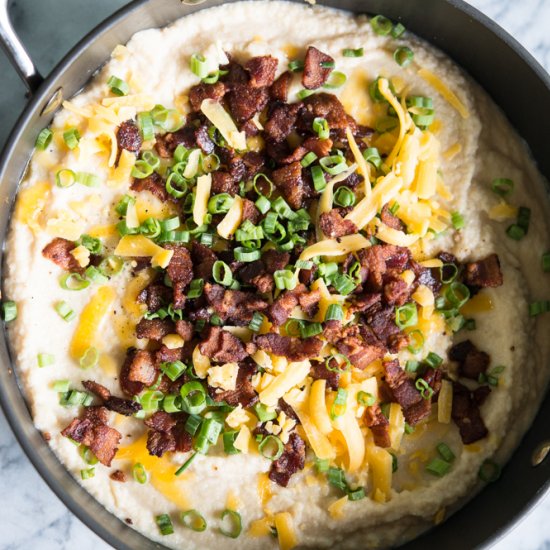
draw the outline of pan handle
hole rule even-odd
[[[9,16],[8,3],[9,0],[0,0],[0,45],[17,71],[27,87],[30,96],[36,91],[44,79],[38,71],[29,55],[14,30]]]

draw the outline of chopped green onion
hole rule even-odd
[[[161,392],[156,390],[145,391],[140,397],[139,400],[141,405],[144,411],[149,412],[157,411],[159,409],[159,405],[165,395]]]
[[[453,263],[449,263],[447,264],[443,264],[439,269],[440,279],[443,284],[449,284],[453,282],[456,278],[458,274],[458,267]]]
[[[234,201],[233,197],[227,193],[220,193],[222,194],[215,195],[211,197],[208,203],[208,211],[212,214],[218,214],[227,213],[231,207]]]
[[[264,173],[260,172],[253,178],[253,188],[256,193],[261,196],[265,196],[266,198],[270,198],[273,192],[274,188],[274,184]],[[265,184],[259,184],[260,178],[269,185],[267,192],[264,190]]]
[[[110,89],[112,93],[118,96],[125,96],[129,94],[130,89],[128,84],[124,81],[120,79],[113,75],[111,76],[107,82],[107,85]]]
[[[326,181],[324,175],[323,170],[321,166],[313,166],[311,169],[311,174],[315,190],[319,192],[323,191],[326,186]]]
[[[434,391],[428,383],[422,378],[418,378],[415,383],[416,389],[420,392],[423,399],[428,400],[432,398]]]
[[[379,169],[382,163],[382,160],[379,153],[378,149],[374,147],[370,147],[363,151],[363,156],[367,162],[370,162],[375,168]]]
[[[303,322],[300,326],[301,338],[303,339],[315,336],[318,334],[322,333],[323,329],[321,323],[315,322]]]
[[[79,142],[81,136],[76,128],[71,128],[63,133],[63,138],[66,144],[69,149],[74,149],[78,146]]]
[[[40,150],[45,150],[51,142],[53,135],[52,131],[48,128],[43,128],[40,132],[36,138],[35,147]]]
[[[328,80],[323,86],[323,88],[330,89],[336,89],[342,87],[346,83],[347,79],[346,74],[340,71],[332,71]]]
[[[280,216],[287,219],[292,220],[296,219],[297,215],[291,208],[288,204],[283,197],[280,196],[272,201],[272,207],[275,212]]]
[[[67,188],[72,186],[76,181],[76,175],[74,171],[67,169],[60,169],[56,174],[55,178],[56,182],[56,186],[60,188]]]
[[[98,459],[91,450],[90,448],[84,445],[80,445],[79,451],[80,455],[85,462],[90,465],[94,465],[98,463]]]
[[[202,295],[204,286],[204,281],[201,277],[201,279],[195,279],[191,281],[189,289],[188,294],[187,293],[188,298],[193,299],[200,297]]]
[[[546,252],[542,255],[541,260],[542,270],[545,272],[550,272],[550,252]]]
[[[328,139],[330,135],[330,129],[328,123],[326,119],[321,117],[317,117],[313,120],[312,127],[313,131],[315,132],[320,139]]]
[[[361,47],[356,49],[348,48],[343,49],[343,56],[346,57],[362,57],[364,54],[364,48]]]
[[[339,373],[348,372],[351,368],[351,363],[348,358],[344,355],[339,353],[334,353],[326,358],[325,363],[325,367],[330,371]],[[335,362],[336,366],[332,366]]]
[[[225,528],[224,525],[220,526],[220,530],[221,534],[230,538],[238,538],[242,531],[242,521],[241,516],[238,512],[229,509],[225,509],[221,515],[221,521],[224,522],[228,518],[230,525],[229,529]]]
[[[390,131],[394,129],[398,126],[398,120],[396,117],[388,116],[384,116],[377,120],[375,128],[377,132],[381,134]]]
[[[216,282],[225,286],[229,286],[233,280],[233,275],[231,270],[229,266],[224,262],[219,260],[214,263],[212,269],[212,274],[213,278]]]
[[[149,141],[153,139],[155,135],[153,119],[149,112],[141,112],[137,114],[137,120],[138,126],[140,130],[141,135],[144,141]]]
[[[232,431],[227,431],[222,434],[222,438],[224,447],[224,452],[229,455],[235,454],[239,454],[241,451],[234,446],[235,441],[237,436],[239,432],[238,430],[230,430]]]
[[[136,161],[131,171],[131,176],[138,179],[144,179],[152,175],[154,171],[153,167],[148,163],[144,160],[140,160],[142,159]]]
[[[376,400],[375,396],[370,393],[363,391],[359,391],[357,394],[357,400],[360,405],[365,406],[372,406],[375,404]]]
[[[446,461],[439,458],[434,458],[426,467],[426,471],[436,476],[441,477],[447,474],[451,467],[451,464]]]
[[[541,300],[529,304],[529,316],[534,317],[546,312],[550,311],[550,300]]]
[[[52,386],[53,391],[57,392],[58,393],[65,393],[69,391],[70,387],[70,381],[66,379],[62,379],[64,380],[58,380],[53,383]]]
[[[39,353],[37,356],[37,361],[40,368],[54,364],[55,360],[55,356],[52,354],[43,353]]]
[[[302,158],[301,162],[301,166],[305,168],[306,167],[307,167],[317,160],[317,156],[314,152],[310,151]]]
[[[87,280],[78,273],[70,273],[63,275],[60,279],[60,286],[65,290],[79,291],[85,289],[90,285],[90,281]]]
[[[176,361],[172,362],[167,362],[161,363],[160,369],[171,381],[175,381],[184,373],[187,368],[185,364],[180,361]]]
[[[420,365],[419,361],[413,360],[407,360],[405,366],[405,371],[409,373],[416,373]]]
[[[199,414],[206,406],[206,390],[200,382],[196,381],[190,381],[183,385],[180,390],[180,394],[182,399],[182,409],[189,414]]]
[[[97,365],[99,361],[99,351],[94,347],[88,347],[82,356],[79,361],[80,367],[84,369],[91,368]]]
[[[397,48],[394,52],[393,56],[398,65],[402,67],[406,67],[412,62],[414,57],[414,53],[408,46],[402,46]]]
[[[84,480],[90,479],[94,477],[95,475],[95,468],[91,467],[93,468],[83,469],[81,471],[81,479]]]
[[[246,262],[250,262],[255,261],[261,258],[261,250],[255,250],[247,249],[244,247],[236,247],[233,251],[235,259],[238,261]]]
[[[330,416],[332,420],[334,420],[339,417],[345,414],[347,405],[347,397],[348,393],[346,389],[342,388],[338,388],[336,397],[331,407]]]
[[[328,459],[320,459],[316,457],[315,460],[315,466],[317,470],[319,473],[323,473],[328,472],[330,464],[330,460]]]
[[[205,57],[201,54],[196,53],[191,56],[190,61],[190,69],[195,75],[201,79],[208,77],[208,63]]]
[[[511,194],[514,189],[514,181],[510,179],[506,178],[497,178],[492,181],[491,186],[493,192],[499,196],[504,198]]]
[[[184,471],[188,469],[195,459],[199,453],[195,452],[189,457],[175,473],[174,475],[177,476],[181,475]]]
[[[384,36],[389,34],[392,31],[393,27],[392,21],[382,15],[375,15],[370,21],[371,26],[374,32],[378,35]]]
[[[333,467],[329,467],[327,473],[327,478],[329,483],[347,493],[349,488],[346,480],[344,472],[341,468]]]
[[[528,207],[519,206],[518,212],[517,225],[523,229],[524,229],[526,235],[528,233],[529,225],[530,225],[531,211]]]
[[[127,212],[127,209],[130,204],[134,204],[136,201],[135,197],[133,197],[129,195],[124,195],[115,207],[115,211],[121,216],[125,216]]]
[[[439,355],[433,352],[429,352],[424,361],[427,365],[433,368],[437,368],[442,364],[443,360]]]
[[[259,445],[258,449],[260,453],[263,457],[268,459],[274,461],[280,458],[283,453],[284,446],[281,440],[277,437],[273,435],[268,435],[263,439]]]
[[[355,281],[348,275],[338,274],[332,278],[332,284],[339,294],[343,295],[347,295],[351,293],[355,289],[357,285]]]
[[[438,444],[436,448],[438,452],[445,461],[450,463],[451,462],[455,459],[455,455],[448,445],[442,442]]]
[[[304,63],[302,61],[298,60],[291,60],[288,65],[288,69],[293,72],[298,72],[303,71],[304,67]]]
[[[398,24],[395,24],[391,32],[391,36],[396,39],[400,37],[404,33],[406,29],[405,26],[400,23],[396,23]]]
[[[95,238],[85,234],[84,234],[74,243],[78,246],[82,245],[92,253],[92,254],[99,255],[103,253],[103,246],[101,242],[98,238]]]
[[[200,427],[203,421],[203,417],[196,415],[190,415],[186,421],[185,426],[185,431],[191,435],[194,436]]]
[[[214,418],[206,418],[202,424],[199,433],[195,442],[195,449],[202,454],[206,454],[210,445],[214,445],[217,441],[223,426],[222,422],[219,421]]]
[[[276,287],[281,290],[287,289],[288,290],[292,290],[296,287],[297,283],[297,279],[295,275],[292,271],[284,269],[275,271],[274,276],[273,274]]]
[[[258,209],[262,214],[266,214],[270,209],[271,208],[271,204],[269,200],[264,195],[260,195],[258,199],[255,202],[255,204]]]
[[[423,333],[419,330],[415,330],[408,333],[408,335],[410,342],[409,346],[407,348],[411,353],[415,354],[419,353],[422,349],[425,341]]]
[[[357,501],[362,499],[366,497],[364,488],[360,487],[360,488],[354,490],[350,490],[348,493],[348,499],[351,501]]]
[[[477,330],[476,329],[476,323],[475,319],[466,319],[464,325],[463,329],[464,328],[469,331]]]
[[[315,90],[303,89],[302,88],[297,94],[298,99],[302,100],[307,98],[315,93]]]
[[[253,408],[261,423],[277,418],[277,413],[274,409],[268,410],[267,406],[258,402]]]
[[[412,302],[396,308],[395,313],[395,322],[397,326],[401,329],[416,325],[418,323],[418,319],[417,308],[415,303]]]
[[[70,390],[66,393],[61,395],[60,404],[64,406],[89,406],[93,401],[93,396],[86,392],[74,390]]]
[[[508,236],[514,240],[521,240],[525,235],[525,230],[519,226],[515,224],[512,224],[507,228],[506,232]]]
[[[331,155],[333,156],[324,157],[318,162],[324,170],[326,172],[330,175],[337,175],[347,170],[347,165],[345,157],[338,155]]]
[[[484,482],[489,483],[496,481],[500,477],[501,471],[501,467],[495,462],[487,458],[482,464],[480,468],[478,473],[478,477]]]
[[[451,222],[454,228],[454,229],[459,230],[463,228],[465,224],[464,218],[463,215],[456,211],[451,213]]]
[[[406,434],[411,434],[415,432],[415,427],[410,425],[406,422],[405,423],[404,430]]]
[[[85,172],[77,172],[75,175],[75,181],[80,184],[89,187],[98,187],[101,182],[100,178],[94,174]]]
[[[155,521],[159,529],[160,533],[164,536],[169,535],[174,533],[173,525],[169,515],[167,514],[163,514],[155,516]]]
[[[109,256],[104,258],[98,267],[101,272],[107,277],[111,277],[120,273],[124,266],[124,260],[117,256]]]
[[[252,320],[250,322],[248,326],[249,329],[254,332],[258,332],[263,324],[264,318],[263,314],[260,313],[256,311],[253,314]]]
[[[143,484],[147,483],[148,479],[148,475],[146,470],[142,464],[138,462],[138,463],[134,464],[132,471],[133,476],[136,482],[140,483],[138,484]]]
[[[469,301],[470,297],[470,291],[467,286],[461,283],[457,282],[452,282],[449,286],[445,292],[445,298],[451,305],[457,309],[459,309]]]
[[[344,315],[342,307],[340,304],[331,304],[327,309],[325,316],[325,321],[333,321],[331,320],[341,321]]]
[[[16,319],[18,311],[17,310],[17,304],[13,301],[3,301],[2,304],[2,319],[6,322],[10,322]]]
[[[180,519],[182,523],[185,527],[189,528],[197,532],[201,532],[205,531],[207,527],[207,523],[204,517],[195,509],[191,509],[180,513]]]
[[[345,186],[341,186],[335,191],[333,200],[336,205],[343,207],[349,207],[355,205],[356,197],[354,193],[349,187]]]

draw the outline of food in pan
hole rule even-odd
[[[520,139],[484,93],[438,51],[381,16],[355,18],[343,12],[280,2],[253,2],[204,10],[163,29],[143,31],[121,46],[84,91],[68,101],[40,136],[17,199],[8,244],[5,312],[16,362],[38,427],[62,462],[102,504],[136,529],[170,547],[380,547],[406,541],[443,519],[497,474],[532,419],[548,376],[548,302],[544,292],[550,266],[546,205],[540,177]]]

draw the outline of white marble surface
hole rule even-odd
[[[3,503],[0,514],[0,550],[36,549],[43,550],[63,550],[77,547],[81,550],[106,550],[110,548],[67,510],[37,474],[17,444],[2,413],[0,411],[0,493]],[[550,71],[550,0],[468,0],[473,5],[498,22],[531,52]],[[48,43],[56,40],[54,33],[48,32],[47,21],[51,21],[51,31],[54,24],[52,17],[45,21],[42,30],[31,25],[29,13],[31,7],[55,12],[61,20],[76,21],[70,15],[78,15],[77,19],[85,20],[88,29],[103,17],[126,2],[119,0],[73,0],[69,2],[58,0],[44,0],[40,2],[20,0],[15,5],[15,23],[21,30],[22,35],[30,40],[41,67],[46,72],[57,59],[40,50],[39,32],[47,32]],[[494,548],[498,550],[533,550],[550,549],[550,494],[523,522],[505,536]],[[0,144],[5,140],[6,131],[13,123],[18,110],[23,106],[23,99],[12,99],[12,94],[22,94],[22,87],[0,58],[0,70],[4,83],[4,90],[12,90],[7,98],[0,91]],[[77,28],[56,51],[66,49],[79,37]]]

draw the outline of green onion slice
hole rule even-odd
[[[176,476],[178,476],[190,467],[190,466],[196,458],[198,453],[197,454],[196,452],[191,455],[175,473]]]
[[[60,286],[65,290],[79,291],[85,289],[90,285],[90,281],[86,279],[78,273],[70,273],[63,275],[60,279]]]
[[[205,531],[207,527],[207,523],[204,517],[195,509],[191,509],[180,513],[180,518],[181,522],[184,526],[197,532],[201,532]]]
[[[490,459],[486,459],[482,464],[480,468],[478,473],[478,477],[483,481],[487,483],[491,483],[497,480],[500,476],[501,472],[501,468],[499,464]]]
[[[370,20],[371,26],[374,32],[378,35],[384,36],[389,34],[392,31],[393,27],[392,21],[382,15],[377,15]]]
[[[345,414],[347,406],[347,398],[348,392],[343,388],[338,388],[337,394],[335,399],[331,407],[330,416],[334,420],[339,417]]]
[[[325,118],[317,117],[313,120],[312,126],[313,130],[317,135],[321,139],[328,139],[330,133],[330,129],[327,121]]]
[[[367,392],[363,391],[359,391],[357,394],[357,400],[360,405],[365,406],[372,406],[375,404],[376,400],[375,396]]]
[[[492,191],[496,194],[501,197],[506,197],[512,193],[514,189],[514,181],[510,179],[506,178],[497,178],[492,181],[491,185]]]
[[[13,301],[3,301],[2,304],[2,319],[6,322],[11,322],[17,318],[17,304]]]
[[[343,207],[349,207],[355,205],[356,197],[353,191],[347,186],[341,186],[335,191],[333,200],[336,205]]]
[[[55,363],[55,357],[53,354],[43,353],[39,353],[37,356],[37,361],[38,365],[40,368],[51,365]]]
[[[323,87],[327,89],[336,89],[341,87],[347,82],[347,78],[346,74],[340,71],[332,71],[329,78]]]
[[[201,79],[207,78],[209,73],[208,72],[208,63],[205,57],[201,54],[196,53],[191,56],[190,61],[190,68],[193,73]]]
[[[163,514],[155,516],[155,521],[159,529],[160,533],[164,536],[169,535],[174,533],[173,525],[169,515],[167,514]]]
[[[238,538],[242,531],[242,522],[241,515],[237,512],[233,510],[226,509],[222,512],[221,517],[222,524],[220,527],[220,532],[225,536],[232,538]],[[225,527],[223,523],[229,523],[229,528]]]
[[[416,389],[420,392],[423,399],[428,400],[432,398],[434,391],[428,383],[422,378],[418,378],[415,383]]]
[[[364,48],[361,47],[356,49],[348,48],[343,49],[343,53],[342,51],[344,57],[354,57],[354,58],[358,57],[362,57],[364,54]]]
[[[260,443],[258,448],[260,453],[263,457],[273,461],[277,460],[283,454],[284,446],[281,440],[277,437],[273,435],[268,435]]]
[[[451,467],[451,464],[448,462],[439,458],[434,458],[426,467],[426,471],[436,476],[441,477],[447,474]]]
[[[40,132],[36,138],[35,147],[40,150],[45,150],[51,142],[53,135],[52,131],[48,128],[43,128]]]
[[[148,475],[146,470],[142,463],[135,463],[132,469],[132,473],[135,480],[137,482],[140,484],[144,484],[147,483],[148,479]]]
[[[67,188],[72,186],[76,181],[76,175],[74,171],[67,169],[62,169],[57,172],[55,176],[56,186],[62,188]]]
[[[418,322],[418,317],[416,304],[412,302],[396,308],[395,313],[395,322],[397,326],[401,329],[416,325]]]
[[[200,382],[196,381],[190,381],[183,385],[180,390],[180,394],[182,399],[182,409],[190,414],[199,414],[206,406],[206,390]]]
[[[107,85],[110,89],[113,94],[119,96],[123,96],[128,95],[130,89],[128,84],[124,81],[120,79],[113,75],[111,76],[107,82]]]
[[[81,136],[76,128],[71,128],[63,133],[63,138],[66,144],[69,149],[74,149],[78,146],[79,142]]]
[[[408,46],[402,46],[397,48],[394,52],[393,56],[398,65],[402,67],[406,67],[411,64],[414,58],[414,53]]]

